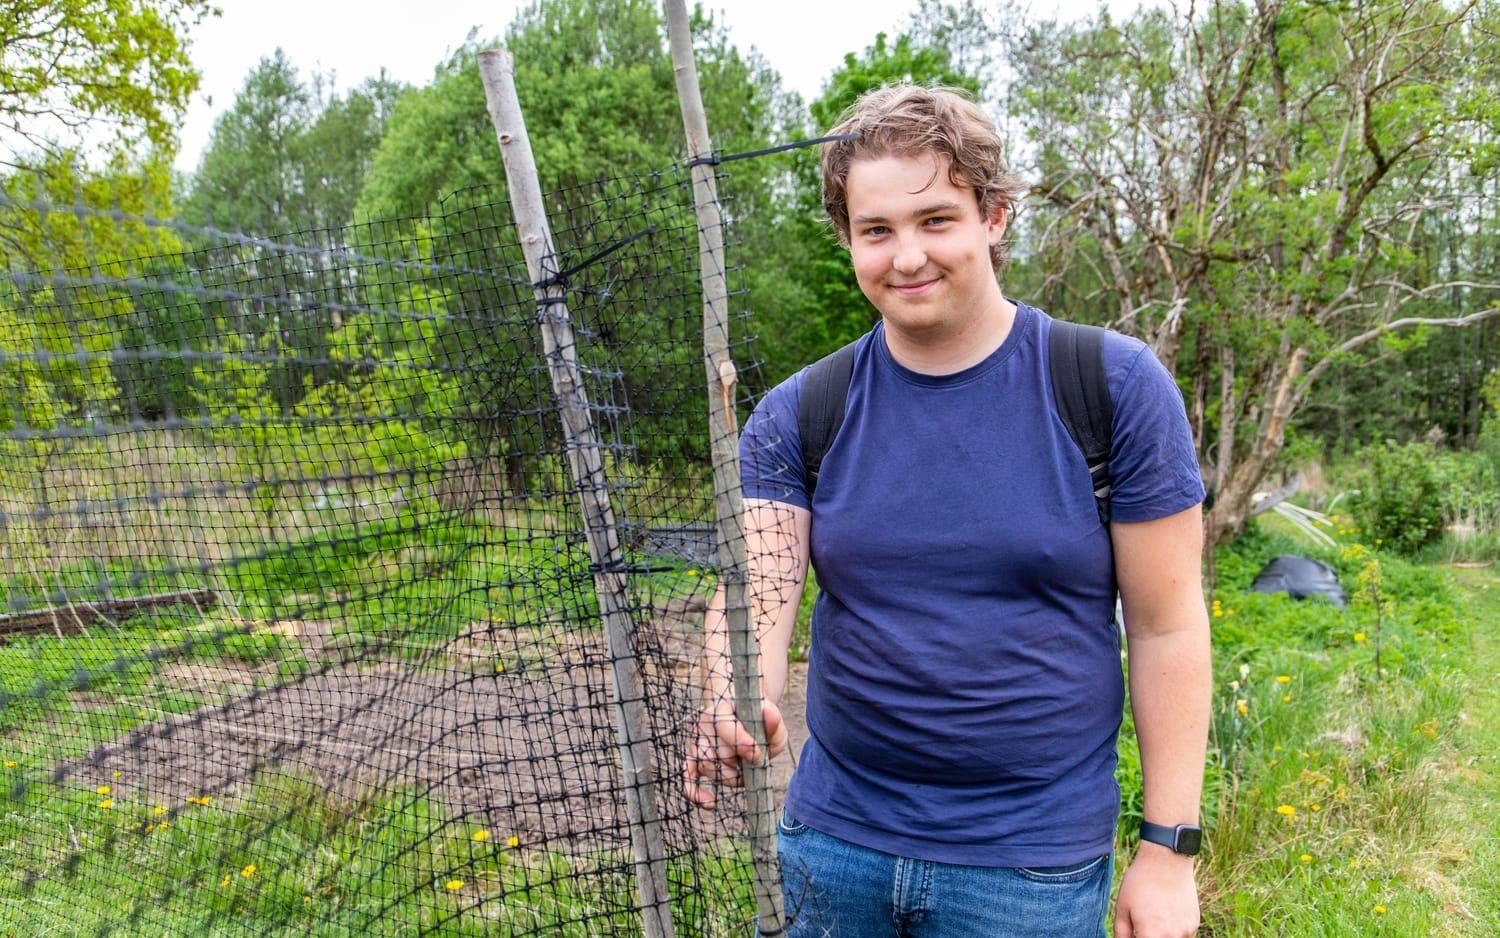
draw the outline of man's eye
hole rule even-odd
[[[869,228],[865,229],[864,235],[871,237],[884,235],[889,230],[884,226],[874,226]]]
[[[935,216],[927,219],[927,224],[930,226],[940,226],[949,222],[949,218],[941,216]]]

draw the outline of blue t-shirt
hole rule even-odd
[[[1099,521],[1085,460],[1054,410],[1047,356],[1051,318],[1020,303],[1012,329],[997,351],[967,370],[939,377],[913,372],[891,358],[881,324],[858,342],[844,423],[827,452],[811,504],[806,491],[796,417],[805,369],[770,390],[746,423],[740,444],[744,495],[811,508],[811,556],[821,590],[813,617],[807,704],[809,735],[785,801],[791,815],[814,828],[863,846],[925,860],[992,867],[1065,865],[1110,851],[1120,799],[1114,776],[1123,694],[1119,639],[1113,620],[1116,586],[1109,532]],[[1170,375],[1140,340],[1109,333],[1102,349],[1115,414],[1110,473],[1113,518],[1124,523],[1160,518],[1194,506],[1205,495],[1180,394]]]

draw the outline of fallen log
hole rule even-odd
[[[189,603],[199,609],[214,606],[219,599],[213,590],[189,590],[179,592],[74,603],[64,606],[0,615],[0,642],[13,637],[51,631],[56,635],[74,634],[101,620],[115,622],[129,614]]]

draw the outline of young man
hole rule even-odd
[[[1113,416],[1108,524],[1101,521],[1086,461],[1057,413],[1049,371],[1050,316],[1004,297],[998,282],[1003,236],[1021,186],[1004,167],[996,130],[973,103],[953,91],[899,85],[866,94],[831,133],[854,136],[823,147],[824,201],[860,284],[882,321],[856,345],[843,418],[810,494],[797,417],[808,369],[773,388],[746,423],[741,442],[752,609],[760,636],[767,736],[773,754],[786,744],[780,711],[789,642],[809,558],[819,573],[806,706],[809,736],[787,794],[778,842],[790,935],[959,936],[1099,935],[1106,919],[1119,795],[1114,776],[1123,693],[1114,605],[1118,589],[1127,630],[1131,697],[1144,772],[1144,812],[1147,836],[1120,884],[1115,938],[1178,938],[1197,932],[1198,907],[1192,859],[1209,713],[1209,630],[1200,584],[1202,486],[1181,399],[1170,376],[1141,341],[1108,333],[1101,351]],[[759,756],[733,715],[720,597],[708,618],[708,696],[697,749],[686,770],[689,797],[711,806],[711,781],[738,785],[740,760]]]

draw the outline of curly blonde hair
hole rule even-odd
[[[857,158],[904,157],[930,153],[947,160],[949,179],[957,187],[973,189],[982,217],[988,218],[1003,208],[1007,221],[1013,218],[1017,203],[1026,191],[1026,184],[1004,164],[1001,141],[995,126],[966,92],[957,88],[900,83],[869,91],[852,104],[828,135],[853,135],[853,139],[828,142],[821,147],[822,199],[840,244],[849,247],[849,219],[846,187],[850,167]],[[1008,247],[1003,241],[991,247],[991,261],[997,272],[1007,259]]]

